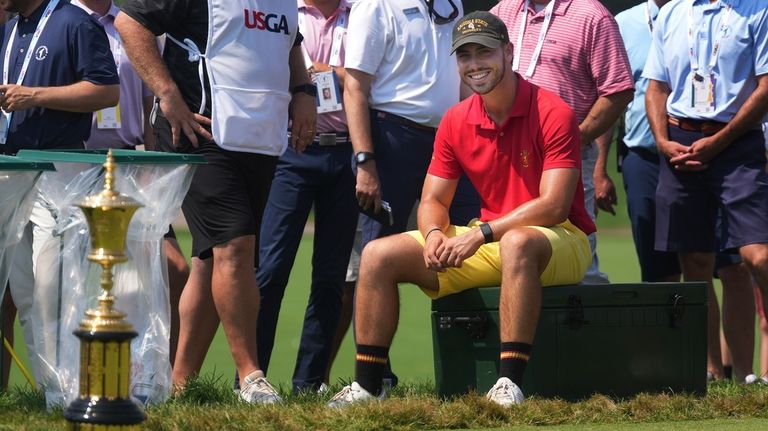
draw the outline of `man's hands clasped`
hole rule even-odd
[[[451,267],[461,267],[464,261],[476,253],[480,246],[484,244],[484,238],[482,232],[477,227],[463,234],[449,238],[441,231],[433,231],[427,236],[423,253],[425,261],[426,267],[431,270],[438,272],[444,272]]]

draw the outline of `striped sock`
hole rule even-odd
[[[530,344],[518,342],[502,342],[500,352],[500,368],[499,377],[505,377],[510,378],[513,382],[519,386],[522,384],[523,375],[531,353],[532,345]]]
[[[355,374],[357,383],[363,388],[372,394],[378,396],[382,389],[382,380],[386,365],[388,361],[388,353],[389,347],[385,347],[364,345],[357,345],[356,366]]]

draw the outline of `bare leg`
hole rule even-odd
[[[193,256],[191,272],[180,298],[179,307],[180,322],[178,347],[173,369],[173,381],[176,386],[182,387],[189,377],[198,373],[201,367],[209,346],[218,328],[219,320],[211,293],[211,278],[213,263],[213,258],[202,260]]]
[[[240,376],[246,376],[259,369],[257,354],[256,327],[260,299],[260,295],[254,272],[255,236],[249,235],[236,238],[213,248],[213,266],[211,290],[216,311],[221,321],[235,365]]]
[[[758,286],[762,299],[763,310],[768,310],[768,244],[751,244],[740,248],[740,253],[745,264],[749,270]],[[761,372],[764,373],[768,372],[768,341],[768,332],[764,331],[762,326],[764,319],[761,319],[761,332],[763,335],[761,341]]]
[[[724,337],[731,355],[733,370],[733,377],[736,382],[743,382],[746,376],[752,372],[754,345],[755,312],[754,299],[751,276],[743,264],[736,264],[719,269],[718,273],[723,284],[722,324]]]
[[[399,295],[397,285],[401,282],[409,282],[428,289],[437,289],[438,282],[436,273],[427,269],[423,262],[423,247],[412,237],[406,234],[399,234],[379,239],[367,244],[362,253],[360,271],[355,300],[355,321],[356,343],[375,346],[390,346],[396,330],[399,317]]]
[[[164,247],[167,258],[170,298],[171,323],[170,340],[170,362],[174,365],[179,336],[179,305],[182,292],[190,274],[190,269],[176,239],[167,237],[164,241]]]
[[[707,357],[707,369],[716,379],[720,379],[724,377],[720,348],[720,341],[719,337],[720,327],[720,316],[719,307],[712,283],[712,276],[714,269],[714,253],[680,253],[680,259],[685,281],[702,281],[707,283],[708,287],[708,315],[707,338],[708,342]]]
[[[759,317],[760,339],[760,377],[768,377],[768,322],[764,315]]]
[[[502,272],[502,284],[500,301],[501,337],[501,342],[520,342],[532,344],[537,326],[541,307],[541,288],[540,275],[544,270],[552,255],[552,249],[550,243],[544,234],[537,230],[529,228],[519,228],[508,231],[502,238],[500,242],[500,248]]]

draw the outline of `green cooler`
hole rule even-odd
[[[527,367],[522,389],[525,396],[555,397],[571,400],[581,399],[596,393],[625,398],[643,392],[680,392],[706,394],[707,307],[705,283],[646,283],[641,284],[571,285],[544,288],[541,314],[530,361]],[[432,308],[435,378],[438,395],[445,396],[462,394],[472,390],[484,393],[496,382],[499,364],[499,287],[473,289],[433,301]]]

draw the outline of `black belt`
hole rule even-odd
[[[371,110],[372,115],[373,115],[377,118],[381,119],[412,128],[423,131],[434,133],[436,132],[436,128],[420,124],[406,118],[393,114],[382,111],[376,110]]]

